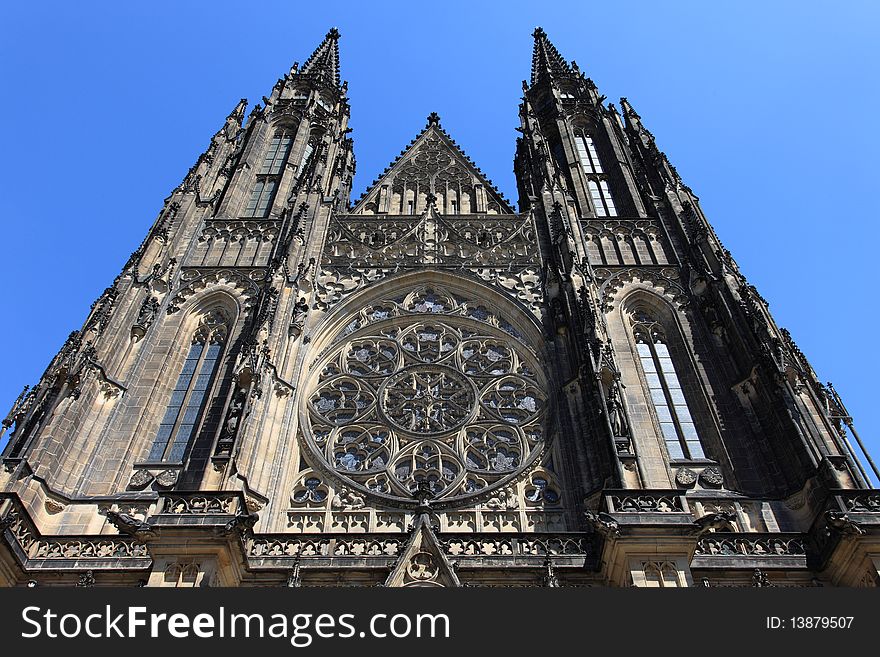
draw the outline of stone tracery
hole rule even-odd
[[[437,285],[424,285],[406,294],[371,302],[339,335],[313,367],[312,385],[303,411],[307,446],[345,485],[392,498],[410,500],[420,482],[427,482],[435,498],[468,497],[507,482],[533,463],[544,447],[547,399],[543,374],[534,353],[508,319],[487,309],[488,304],[469,299]]]

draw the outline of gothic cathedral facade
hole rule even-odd
[[[535,30],[531,80],[524,84],[515,156],[518,208],[505,199],[431,114],[423,129],[356,202],[350,199],[355,164],[345,84],[340,82],[338,32],[332,29],[303,66],[295,65],[245,118],[247,101],[240,101],[180,185],[169,196],[148,235],[33,387],[23,392],[2,424],[8,435],[0,472],[0,584],[11,586],[877,586],[880,567],[880,491],[873,490],[851,419],[833,388],[820,383],[809,363],[722,246],[697,201],[625,98],[616,109],[540,29]]]

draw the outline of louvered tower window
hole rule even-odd
[[[657,417],[670,459],[704,459],[703,449],[669,350],[663,329],[651,315],[644,311],[640,310],[634,313],[634,327],[633,332],[640,363],[647,382],[649,395]]]
[[[227,337],[229,323],[228,318],[222,310],[216,309],[205,314],[194,336],[148,457],[151,462],[181,462],[193,437],[196,433],[205,409]]]

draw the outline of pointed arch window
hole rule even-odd
[[[202,418],[229,331],[229,318],[221,308],[206,313],[194,335],[185,360],[148,457],[150,462],[181,462]]]
[[[662,435],[671,459],[698,459],[705,458],[702,446],[685,397],[680,380],[668,348],[668,344],[662,326],[647,312],[640,310],[634,313],[634,325],[633,332],[640,363],[647,382],[649,395],[660,425]]]
[[[617,216],[617,212],[593,138],[582,129],[576,129],[575,134],[575,144],[582,170],[586,176],[591,199],[597,216],[602,217],[608,216],[612,217]]]
[[[280,128],[275,133],[270,141],[257,174],[257,177],[244,211],[244,217],[264,218],[269,215],[279,183],[293,143],[294,133],[290,128]]]
[[[588,184],[592,200],[597,216],[601,217],[608,216],[613,217],[618,215],[606,180],[599,181],[589,180]]]
[[[277,180],[257,180],[253,188],[244,213],[246,217],[264,217],[268,216],[277,186]]]
[[[264,157],[259,173],[263,175],[276,175],[280,173],[289,155],[293,140],[293,132],[288,129],[279,129],[275,134],[270,142],[268,149]]]
[[[603,173],[603,171],[592,137],[579,130],[575,137],[577,150],[580,161],[585,173]]]

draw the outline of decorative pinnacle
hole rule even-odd
[[[308,59],[302,66],[299,72],[303,74],[313,74],[330,80],[338,87],[341,83],[339,71],[339,48],[338,44],[339,32],[335,27],[330,29],[324,39]]]
[[[427,126],[435,125],[439,125],[440,121],[440,116],[435,112],[431,112],[427,118]]]
[[[533,50],[531,76],[531,84],[533,85],[548,77],[563,77],[572,74],[571,68],[551,42],[542,28],[537,27],[532,34],[535,40]]]

